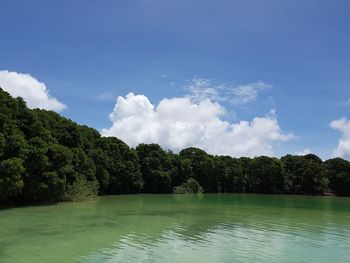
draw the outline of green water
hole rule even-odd
[[[285,196],[245,195],[219,195],[213,194],[198,196],[172,195],[139,195],[102,197],[92,201],[73,203],[63,203],[55,205],[5,209],[0,210],[0,263],[82,262],[86,263],[105,262],[250,262],[350,262],[350,198]]]

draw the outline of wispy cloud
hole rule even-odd
[[[184,86],[185,91],[189,93],[188,96],[195,102],[204,101],[202,100],[209,99],[213,101],[223,101],[227,99],[220,94],[227,88],[223,85],[213,85],[209,79],[198,78],[194,78],[194,79],[188,81],[187,85]]]
[[[261,81],[258,81],[258,82],[242,85],[232,89],[229,93],[233,95],[230,101],[232,104],[236,105],[245,104],[256,101],[258,97],[259,92],[263,90],[270,89],[272,86]]]
[[[350,106],[350,99],[349,99],[346,101],[340,102],[339,105],[342,106]]]
[[[111,93],[107,92],[106,93],[102,93],[96,96],[96,99],[102,101],[114,101],[116,98],[116,96]]]
[[[211,101],[226,102],[235,105],[241,105],[256,101],[258,97],[260,91],[266,90],[271,88],[272,86],[261,81],[256,82],[243,85],[236,86],[232,86],[227,84],[213,84],[210,79],[199,78],[195,78],[187,82],[184,88],[189,94],[187,95],[195,102],[201,101],[205,99],[210,99]]]

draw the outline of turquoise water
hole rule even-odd
[[[84,263],[111,262],[306,262],[350,262],[350,198],[289,196],[250,195],[228,194],[209,194],[200,196],[172,195],[137,195],[100,197],[96,200],[76,203],[62,203],[55,205],[5,209],[0,210],[0,263],[80,262]]]

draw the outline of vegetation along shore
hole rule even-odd
[[[213,193],[223,192],[232,193],[300,194],[322,195],[330,193],[341,196],[350,196],[350,162],[340,158],[336,158],[324,161],[312,153],[304,156],[287,155],[279,159],[265,156],[250,158],[245,157],[235,158],[228,156],[214,156],[196,148],[188,148],[176,153],[163,150],[158,144],[140,144],[134,150],[116,137],[103,137],[95,129],[80,125],[51,111],[28,108],[22,98],[13,98],[0,88],[0,202],[4,204],[9,203],[25,203],[66,201],[86,199],[97,195],[151,193],[196,193],[200,192]]]

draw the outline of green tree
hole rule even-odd
[[[37,140],[35,146],[33,146],[29,153],[26,163],[28,167],[28,174],[25,183],[25,190],[26,198],[36,201],[58,201],[62,200],[66,189],[66,185],[75,183],[74,182],[78,179],[72,163],[73,154],[70,149],[62,145],[56,144],[45,147],[45,142]]]
[[[16,198],[17,196],[21,194],[24,185],[22,176],[25,170],[23,166],[21,158],[13,158],[5,160],[0,162],[0,200],[7,200],[12,198]]]
[[[4,135],[0,132],[0,160],[4,154],[5,143],[5,139]]]
[[[39,109],[29,110],[22,98],[13,98],[6,92],[0,89],[0,200],[21,202],[44,201],[79,200],[92,197],[98,194],[124,194],[144,192],[148,193],[197,192],[203,188],[205,192],[246,192],[269,193],[320,194],[330,190],[338,195],[350,195],[350,163],[338,157],[324,162],[315,155],[297,156],[287,155],[279,159],[263,156],[252,159],[246,157],[234,158],[227,156],[213,156],[200,149],[192,147],[183,150],[178,154],[163,150],[158,144],[141,144],[134,150],[116,137],[103,137],[94,129],[80,125],[53,112]]]
[[[143,187],[143,182],[140,170],[138,158],[136,152],[130,149],[127,145],[117,138],[109,137],[98,138],[97,145],[97,150],[93,151],[92,154],[96,167],[97,175],[100,185],[100,192],[108,194],[119,194],[136,193],[140,192]]]
[[[329,181],[329,186],[331,191],[337,195],[344,196],[350,196],[350,162],[340,158],[333,158],[335,159],[331,159],[324,162],[325,172],[326,175]]]
[[[173,188],[173,193],[178,194],[198,194],[203,192],[203,188],[200,185],[195,179],[191,178],[188,179],[188,180],[181,185]]]
[[[148,193],[167,193],[171,192],[172,187],[171,176],[170,172],[172,167],[171,162],[168,157],[166,153],[159,145],[155,144],[140,144],[136,149],[137,154],[140,162],[141,168],[141,172],[143,177],[144,185],[144,191]]]
[[[233,192],[238,193],[245,192],[246,188],[246,183],[247,185],[245,174],[244,175],[243,163],[240,159],[229,157],[231,156],[220,156],[216,158],[219,158],[221,162],[221,167],[223,168],[222,179],[221,179],[223,187],[223,192]]]
[[[284,190],[284,178],[282,172],[282,168],[281,161],[275,158],[272,158],[265,156],[255,158],[250,161],[248,171],[249,169],[249,191],[256,193],[282,193]]]
[[[182,160],[187,160],[190,164],[193,177],[203,188],[205,192],[218,192],[217,178],[213,174],[214,168],[214,164],[211,156],[204,151],[197,148],[191,147],[181,151],[179,154]]]
[[[286,184],[285,185],[287,193],[300,194],[321,194],[326,191],[328,186],[328,182],[322,165],[322,161],[316,156],[312,154],[304,156],[297,156],[289,155],[282,157],[283,170]]]

